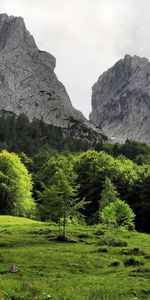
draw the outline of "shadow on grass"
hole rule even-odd
[[[45,235],[44,239],[38,240],[32,239],[34,240],[26,241],[27,240],[21,241],[23,240],[19,241],[13,240],[15,241],[1,242],[0,244],[0,248],[6,249],[9,248],[30,247],[36,246],[40,246],[45,244],[46,245],[50,244],[50,242],[70,243],[76,243],[79,241],[71,237],[67,236],[65,238],[61,236],[48,236],[50,235],[46,236]]]

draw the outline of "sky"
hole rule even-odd
[[[24,18],[27,28],[34,37],[37,45],[42,50],[48,51],[56,57],[56,67],[55,72],[58,78],[65,86],[72,102],[74,107],[80,110],[87,118],[91,110],[91,103],[92,87],[100,75],[126,54],[145,56],[150,59],[150,0],[0,0],[0,13],[7,13],[8,15],[21,16]]]

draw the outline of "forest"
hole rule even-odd
[[[1,199],[0,206],[1,214],[7,215],[22,216],[44,221],[52,220],[58,222],[65,216],[65,222],[74,222],[75,218],[77,223],[83,222],[88,225],[98,224],[100,221],[100,207],[102,207],[102,195],[106,189],[108,195],[110,192],[112,196],[106,195],[106,202],[103,208],[111,203],[111,199],[116,192],[115,198],[120,200],[129,205],[135,215],[135,228],[139,231],[149,233],[150,195],[150,169],[149,165],[150,161],[150,147],[144,144],[137,142],[127,141],[124,145],[114,144],[116,145],[108,144],[103,145],[102,151],[90,150],[78,153],[62,152],[43,150],[34,155],[30,156],[22,151],[17,154],[4,150],[0,152],[0,193]],[[58,212],[58,206],[60,210],[60,215]]]

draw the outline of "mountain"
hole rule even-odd
[[[114,141],[124,143],[127,139],[144,142],[150,144],[150,63],[148,59],[135,56],[126,55],[123,59],[119,60],[116,64],[101,75],[93,87],[92,98],[92,111],[90,115],[90,119],[95,125],[103,130],[108,137],[113,139]]]
[[[38,120],[48,125],[46,130],[53,131],[53,139],[58,138],[59,140],[59,148],[63,149],[69,139],[71,139],[71,147],[76,149],[76,145],[77,143],[80,150],[80,141],[82,145],[81,147],[95,147],[103,142],[105,137],[101,130],[99,130],[85,118],[81,112],[73,108],[69,97],[64,86],[57,78],[54,72],[56,61],[54,57],[47,52],[39,50],[32,35],[27,30],[25,26],[24,20],[20,17],[9,16],[5,14],[1,14],[0,17],[0,107],[1,123],[5,118],[5,121],[9,122],[10,116],[15,115],[16,119],[21,115],[25,115],[31,123]],[[47,138],[46,141],[53,149],[54,140],[53,141]],[[1,138],[4,134],[0,133],[0,142],[5,142],[5,139]],[[56,142],[55,148],[57,148],[57,144]]]

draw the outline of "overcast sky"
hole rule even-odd
[[[0,0],[0,13],[6,13],[10,15],[23,16],[27,28],[34,37],[39,48],[48,51],[56,57],[57,61],[57,66],[55,71],[60,81],[62,81],[68,92],[74,106],[82,111],[87,117],[91,109],[91,88],[101,74],[126,54],[145,56],[150,59],[150,0]]]

